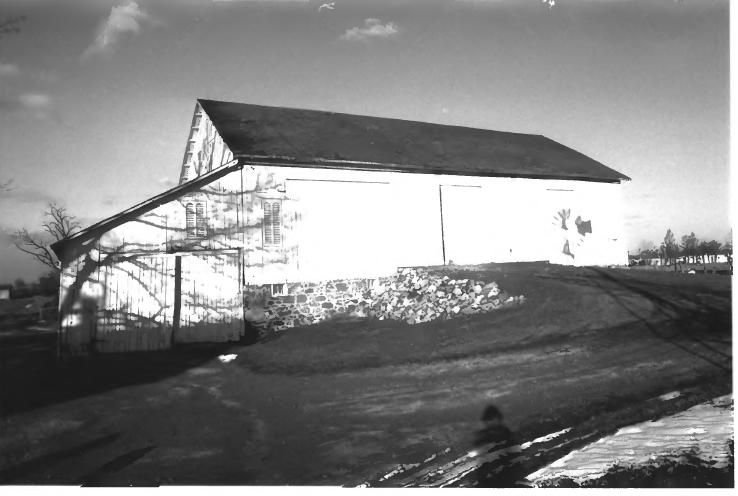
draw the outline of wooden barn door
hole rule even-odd
[[[99,352],[121,352],[159,350],[169,347],[172,327],[172,308],[174,281],[173,266],[173,258],[165,256],[140,256],[99,267],[97,275],[100,290],[92,341],[92,349]]]
[[[499,253],[498,245],[495,241],[496,212],[489,212],[487,193],[483,188],[474,186],[462,186],[442,185],[439,190],[442,215],[443,233],[443,240],[445,252],[445,262],[459,264],[475,264],[496,261],[504,254]]]
[[[243,313],[243,305],[240,276],[240,254],[236,251],[229,252],[212,252],[200,254],[181,255],[181,280],[178,285],[181,289],[178,312],[176,308],[173,313],[178,316],[173,339],[174,343],[201,342],[214,342],[237,341],[244,334]]]

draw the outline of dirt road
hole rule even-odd
[[[257,484],[404,485],[422,476],[416,472],[424,460],[437,455],[423,466],[439,466],[472,450],[483,410],[493,404],[502,415],[502,422],[519,445],[568,428],[555,442],[530,444],[525,469],[532,472],[570,450],[625,425],[676,412],[710,398],[731,392],[730,280],[720,276],[685,276],[588,269],[544,269],[533,267],[503,276],[500,268],[489,269],[483,277],[501,279],[512,294],[525,293],[528,304],[507,313],[453,324],[458,334],[452,341],[406,343],[409,359],[351,369],[344,359],[334,370],[287,373],[266,359],[291,361],[290,336],[253,347],[231,347],[227,352],[238,354],[240,360],[222,364],[215,355],[180,358],[170,354],[166,373],[144,375],[145,364],[132,358],[102,372],[90,365],[85,388],[79,385],[81,373],[66,381],[70,394],[28,388],[38,401],[22,403],[16,394],[5,398],[26,406],[8,410],[0,425],[0,481],[5,483],[140,484]],[[366,339],[384,342],[383,331],[357,324],[356,339],[344,342],[346,357],[359,352]],[[410,464],[405,476],[381,480],[386,473],[397,469],[398,464]],[[657,396],[677,389],[683,394],[667,402]],[[242,357],[265,361],[257,369]]]

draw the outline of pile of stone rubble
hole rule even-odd
[[[512,305],[522,304],[525,300],[524,296],[511,296],[501,289],[496,282],[487,283],[471,279],[452,280],[447,276],[432,275],[419,269],[407,268],[399,272],[398,276],[385,282],[378,282],[372,289],[371,305],[364,309],[366,316],[381,319],[403,320],[410,324],[427,322],[439,319],[449,319],[457,316],[488,312]]]

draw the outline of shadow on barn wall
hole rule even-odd
[[[71,270],[66,266],[62,276],[64,282],[59,305],[60,325],[59,345],[62,354],[166,349],[180,343],[237,341],[246,336],[247,330],[242,317],[241,274],[241,252],[237,250],[224,253],[191,251],[166,254],[143,250],[137,245],[135,254],[130,253],[131,245],[122,242],[114,248],[104,247],[96,238],[77,249],[82,255],[72,254],[73,260]]]

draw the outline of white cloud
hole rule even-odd
[[[17,65],[8,63],[4,63],[0,62],[0,77],[10,76],[14,76],[20,74],[20,70]]]
[[[374,18],[366,18],[363,27],[355,27],[346,30],[346,31],[341,37],[341,39],[351,41],[366,41],[373,38],[380,39],[384,39],[389,38],[398,34],[398,28],[394,23],[389,22],[383,25],[381,20]]]
[[[139,7],[135,1],[129,0],[127,3],[112,7],[110,14],[98,27],[96,38],[83,54],[83,58],[99,53],[103,53],[111,51],[116,47],[124,35],[135,35],[140,32],[143,24],[157,24],[151,16]]]
[[[18,98],[18,100],[23,107],[30,109],[37,110],[41,110],[47,108],[51,103],[51,99],[49,95],[37,93],[27,93],[25,94],[21,94]]]
[[[170,188],[176,186],[177,182],[170,178],[166,177],[161,177],[158,181],[158,183],[162,186],[166,188]]]
[[[29,114],[38,118],[47,118],[54,117],[55,113],[53,110],[53,103],[52,99],[49,95],[40,93],[23,93],[12,97],[0,98],[0,114],[5,113],[16,113]]]

